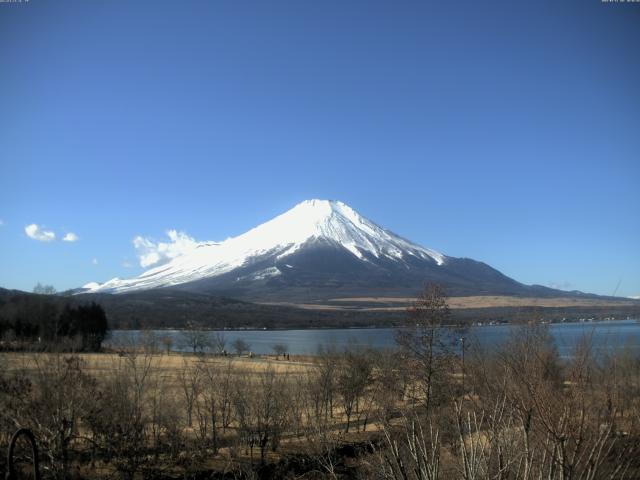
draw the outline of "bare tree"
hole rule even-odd
[[[193,354],[202,353],[211,346],[211,340],[208,332],[204,331],[201,326],[192,322],[188,322],[186,328],[181,333],[183,346],[192,350]]]
[[[436,480],[443,478],[441,465],[442,439],[438,430],[430,420],[424,428],[417,416],[403,416],[400,428],[395,431],[388,425],[383,425],[382,429],[385,449],[379,449],[381,473],[382,478],[392,480]]]
[[[334,412],[334,399],[336,391],[336,382],[339,363],[339,354],[333,345],[328,347],[319,347],[316,358],[317,366],[317,372],[312,382],[310,391],[315,393],[313,398],[314,412],[316,418],[324,414],[324,422],[328,424],[329,418],[333,418]]]
[[[250,350],[250,346],[247,342],[240,338],[237,338],[232,344],[232,346],[236,352],[238,356],[240,356],[244,353],[249,351]]]
[[[234,384],[234,378],[232,360],[229,359],[225,364],[221,365],[211,362],[200,362],[202,392],[196,405],[199,422],[201,440],[211,445],[213,451],[217,452],[219,445],[220,432],[224,433],[231,423],[232,417],[232,399]]]
[[[313,457],[326,475],[335,480],[339,478],[338,473],[338,469],[341,459],[338,451],[340,446],[344,441],[344,432],[334,430],[331,425],[326,424],[322,418],[311,418],[307,425],[305,437],[307,442],[306,447],[307,452]]]
[[[355,414],[358,417],[360,413],[360,405],[368,387],[372,379],[372,365],[370,360],[364,351],[353,349],[347,349],[342,356],[337,372],[336,387],[342,402],[343,411],[346,417],[345,433],[349,433],[352,418]]]
[[[411,363],[409,366],[414,373],[417,381],[421,388],[421,399],[428,413],[435,400],[440,402],[445,392],[445,387],[448,383],[448,375],[455,364],[452,346],[455,336],[448,326],[450,315],[446,294],[440,286],[428,283],[424,290],[408,309],[408,326],[396,331],[396,341],[404,351]]]
[[[224,333],[219,331],[216,331],[213,338],[212,343],[215,353],[220,354],[225,353],[226,345],[227,341]]]
[[[139,356],[132,352],[124,354],[115,361],[111,375],[102,378],[99,394],[95,397],[94,406],[91,413],[86,418],[86,425],[93,434],[94,442],[100,446],[103,457],[110,461],[125,480],[132,480],[138,471],[150,461],[147,455],[147,430],[151,421],[148,407],[150,386],[155,375],[153,357],[147,354]]]
[[[202,386],[202,369],[197,365],[192,364],[186,357],[183,361],[182,369],[179,371],[178,380],[183,397],[185,401],[185,406],[187,418],[187,426],[192,427],[193,423],[192,418],[194,405],[201,390]]]
[[[272,349],[278,358],[279,358],[280,354],[284,356],[287,352],[289,347],[285,344],[280,343],[272,345]]]
[[[165,394],[171,387],[171,382],[167,380],[167,376],[153,374],[149,382],[147,408],[149,412],[149,423],[146,429],[154,456],[154,472],[158,472],[160,464],[159,457],[163,450],[168,450],[170,458],[175,461],[184,443],[182,416],[182,403],[179,396]]]
[[[157,336],[153,330],[143,329],[140,335],[140,341],[141,345],[145,352],[152,355],[158,353],[158,346],[159,340]]]
[[[400,404],[404,399],[406,390],[410,380],[403,356],[397,350],[384,350],[376,352],[372,357],[372,361],[377,389],[373,399],[377,410],[377,419],[383,423],[387,423],[397,411]]]
[[[251,453],[256,444],[260,451],[261,464],[265,462],[267,448],[270,444],[274,451],[277,449],[281,436],[289,422],[289,405],[288,390],[285,377],[278,374],[270,367],[258,375],[257,383],[253,384],[247,380],[237,383],[234,399],[235,408],[240,434],[245,444],[249,446]]]

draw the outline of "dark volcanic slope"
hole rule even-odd
[[[430,282],[441,284],[450,296],[501,295],[548,297],[585,296],[579,292],[567,292],[539,286],[530,286],[519,283],[486,264],[471,259],[447,257],[445,265],[439,265],[430,258],[407,257],[401,263],[384,257],[378,258],[371,255],[363,254],[366,261],[359,259],[346,250],[328,242],[315,242],[282,260],[266,255],[227,274],[183,284],[172,288],[192,292],[222,295],[252,301],[283,301],[295,303],[324,301],[332,298],[374,296],[392,296],[409,297],[416,296],[425,283]],[[260,272],[273,267],[278,268],[279,275],[260,279]]]

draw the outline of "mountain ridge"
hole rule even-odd
[[[557,297],[569,295],[589,295],[578,292],[567,292],[546,287],[524,285],[484,263],[468,258],[451,257],[412,242],[362,216],[351,207],[340,201],[312,199],[301,202],[286,212],[237,236],[221,242],[204,243],[165,264],[149,269],[133,279],[113,279],[102,284],[90,283],[76,293],[111,293],[116,294],[164,288],[222,295],[249,301],[322,301],[339,296],[354,296],[415,295],[426,282],[440,283],[451,296],[480,295],[499,295]]]

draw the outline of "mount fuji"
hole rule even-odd
[[[488,265],[471,259],[450,257],[406,240],[358,214],[354,209],[339,201],[307,200],[269,221],[225,242],[200,244],[187,253],[131,279],[113,279],[102,284],[92,283],[86,285],[77,293],[106,293],[117,294],[168,288],[196,293],[221,295],[250,301],[291,302],[323,301],[338,297],[369,296],[414,296],[426,282],[435,282],[444,286],[450,296],[495,295],[566,296],[564,292],[540,286],[528,286],[511,279]]]

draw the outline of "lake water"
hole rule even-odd
[[[249,344],[252,352],[259,354],[273,353],[272,347],[276,344],[286,345],[290,354],[313,354],[317,352],[320,345],[327,346],[332,345],[339,349],[350,345],[377,348],[395,348],[394,328],[366,328],[364,329],[318,329],[296,330],[258,330],[224,331],[224,335],[228,352],[233,341],[240,338]],[[640,323],[636,320],[616,320],[601,322],[563,323],[549,325],[549,330],[556,343],[561,356],[569,357],[577,343],[586,335],[590,336],[595,353],[600,354],[617,349],[627,348],[635,352],[640,350]],[[508,339],[511,329],[516,327],[509,325],[488,325],[471,327],[464,333],[466,345],[477,343],[488,348],[498,345]],[[136,330],[115,330],[106,344],[113,345],[123,345],[140,344],[145,336],[143,332]],[[172,337],[172,349],[176,351],[185,351],[190,350],[184,344],[181,330],[154,330],[155,338]]]

